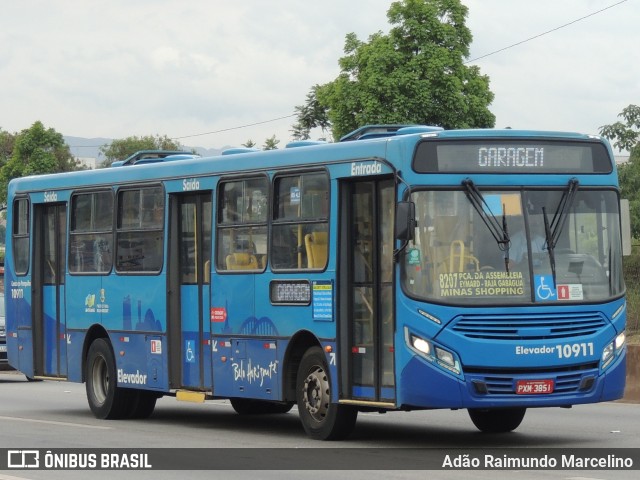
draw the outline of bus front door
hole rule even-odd
[[[67,374],[67,364],[65,302],[65,282],[66,218],[66,204],[35,204],[34,209],[34,235],[32,288],[33,314],[34,376],[54,377],[65,378]]]
[[[340,254],[346,261],[340,261],[341,298],[340,309],[340,335],[342,348],[340,356],[342,365],[347,365],[348,372],[341,377],[342,396],[346,399],[366,402],[393,403],[395,399],[394,352],[394,330],[395,326],[393,282],[394,210],[395,185],[392,179],[377,179],[345,183],[341,192],[343,213],[341,217]]]
[[[211,230],[212,215],[211,192],[173,195],[170,200],[170,216],[168,286],[169,309],[168,330],[170,384],[171,388],[184,388],[196,390],[211,390],[212,386],[209,308],[210,308]]]

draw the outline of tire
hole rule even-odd
[[[521,424],[526,412],[526,408],[504,408],[500,409],[469,409],[468,412],[471,419],[475,426],[481,431],[487,433],[505,433],[515,430]]]
[[[353,430],[357,417],[357,409],[351,406],[331,403],[331,385],[329,371],[324,353],[320,347],[312,347],[306,351],[301,360],[297,374],[296,391],[296,396],[300,418],[305,431],[311,438],[321,440],[340,440],[348,436]]]
[[[241,415],[277,414],[283,414],[288,412],[293,408],[293,403],[287,402],[277,402],[239,398],[231,398],[230,403],[236,412]]]
[[[154,392],[143,390],[133,390],[134,394],[133,400],[130,406],[128,418],[135,419],[145,419],[150,417],[154,411],[158,395]]]
[[[89,406],[95,417],[102,419],[121,419],[129,416],[135,400],[135,391],[118,387],[117,388],[115,358],[109,342],[102,338],[95,339],[89,349],[86,360],[86,389]]]

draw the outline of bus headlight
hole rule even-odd
[[[424,354],[429,355],[431,351],[431,347],[429,343],[425,340],[421,338],[414,335],[411,335],[411,344],[415,349]]]
[[[450,366],[454,366],[455,365],[455,361],[452,353],[448,351],[438,347],[436,347],[436,356],[439,361],[444,363]]]
[[[602,370],[609,366],[616,357],[620,354],[624,347],[626,343],[626,335],[624,331],[623,331],[609,344],[603,349],[602,356]]]
[[[603,368],[607,366],[611,361],[613,358],[614,346],[613,342],[612,342],[605,347],[602,354],[602,364]]]
[[[461,375],[460,363],[454,353],[440,346],[435,344],[431,341],[424,339],[417,335],[410,333],[405,328],[405,337],[410,348],[422,357],[440,367],[456,375]]]

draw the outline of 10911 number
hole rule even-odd
[[[574,358],[582,356],[592,356],[594,353],[594,347],[592,341],[587,343],[576,343],[572,344],[556,345],[555,348],[559,359],[568,358]]]

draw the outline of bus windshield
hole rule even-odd
[[[415,240],[405,251],[402,272],[402,283],[406,292],[414,298],[428,301],[461,305],[492,304],[524,304],[534,302],[600,302],[622,294],[624,289],[621,262],[621,245],[618,196],[614,190],[579,189],[575,192],[571,204],[565,209],[566,189],[496,190],[479,190],[481,201],[477,206],[465,190],[422,189],[413,191],[411,199],[415,204],[418,224]],[[491,231],[491,224],[500,225],[500,236]],[[557,224],[554,237],[548,224]]]

